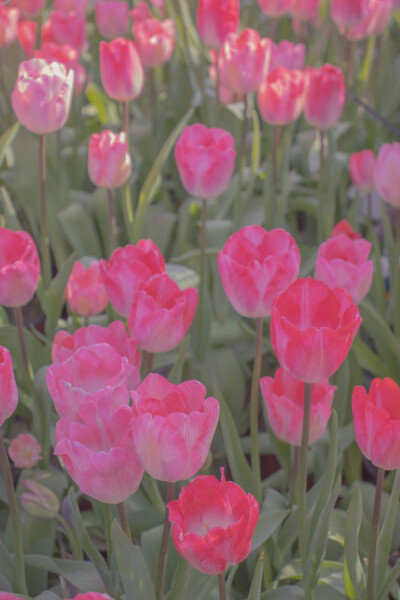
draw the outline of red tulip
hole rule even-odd
[[[303,110],[305,99],[306,85],[303,72],[298,70],[289,70],[285,67],[281,66],[269,73],[261,85],[258,91],[258,104],[261,116],[267,122],[273,125],[285,125],[297,119]]]
[[[33,435],[24,433],[21,433],[13,439],[8,449],[8,453],[15,466],[20,469],[29,468],[33,468],[39,461],[42,458],[41,453],[42,449],[39,443]]]
[[[374,173],[376,162],[375,154],[370,150],[364,150],[360,152],[352,154],[349,159],[349,166],[351,179],[354,185],[359,189],[365,192],[369,193],[373,191],[375,187],[374,180]]]
[[[133,24],[133,32],[138,51],[143,63],[147,67],[153,67],[160,66],[169,61],[174,50],[175,40],[175,26],[172,19],[167,19],[163,21],[151,18]]]
[[[379,379],[375,378],[372,382],[368,394],[364,387],[356,386],[353,391],[352,404],[354,427],[356,441],[362,453],[376,466],[386,470],[400,469],[400,390],[397,384],[390,378]]]
[[[340,288],[332,290],[323,282],[308,278],[297,280],[284,292],[277,297],[273,306],[271,316],[271,342],[280,364],[296,378],[309,383],[317,383],[329,378],[340,366],[345,359],[362,320],[358,309],[347,292]]]
[[[275,373],[274,377],[264,377],[260,379],[261,392],[265,402],[269,422],[273,431],[278,438],[292,445],[300,446],[302,437],[302,427],[304,411],[304,382],[297,379],[281,366]],[[309,443],[312,444],[322,436],[327,426],[331,413],[331,407],[336,386],[329,385],[329,381],[325,380],[315,384],[312,387],[311,409]]]
[[[23,306],[29,302],[34,296],[37,286],[40,274],[40,265],[37,250],[34,242],[29,233],[22,231],[12,231],[0,226],[0,304],[9,307],[18,307]]]
[[[388,203],[396,208],[400,208],[400,143],[396,142],[390,144],[385,144],[381,146],[376,163],[374,173],[374,180],[376,189],[381,197]]]
[[[300,265],[300,254],[295,241],[290,234],[281,229],[275,229],[268,232],[260,226],[253,225],[243,228],[229,237],[218,257],[218,264],[222,282],[227,297],[236,310],[243,316],[253,318],[269,316],[273,302],[276,296],[283,291],[297,278]]]
[[[221,47],[227,34],[237,32],[239,25],[239,0],[199,0],[197,10],[197,27],[201,40],[208,46],[215,48]]]
[[[102,84],[108,96],[113,99],[122,102],[127,102],[136,98],[142,93],[145,77],[142,63],[134,43],[130,40],[120,37],[108,43],[103,40],[100,44],[100,73]]]
[[[120,187],[126,182],[130,175],[132,170],[132,164],[125,132],[117,134],[109,130],[104,130],[99,134],[93,134],[90,139],[88,157],[88,170],[90,179],[96,186],[111,189]]]
[[[107,39],[113,39],[126,34],[128,23],[128,16],[129,6],[125,1],[113,0],[96,0],[95,7],[95,17],[97,29],[101,35]]]
[[[0,381],[2,393],[0,400],[0,427],[14,412],[18,403],[18,389],[15,380],[11,355],[8,349],[0,345]]]
[[[135,417],[132,430],[133,439],[138,458],[144,470],[154,478],[162,481],[175,482],[193,477],[202,466],[206,460],[219,417],[219,403],[214,397],[205,398],[207,388],[198,381],[186,381],[178,385],[172,384],[158,374],[150,374],[132,394],[133,405],[132,406]]]
[[[309,124],[318,129],[322,130],[326,130],[332,127],[338,120],[341,116],[345,100],[345,88],[342,70],[338,67],[327,64],[318,69],[307,68],[308,83],[305,102],[304,113],[305,117]]]
[[[178,500],[168,502],[169,519],[172,523],[172,537],[178,553],[190,564],[204,573],[211,575],[222,574],[228,566],[238,564],[244,560],[250,552],[253,533],[259,517],[259,507],[257,501],[251,494],[247,495],[241,487],[233,482],[225,480],[224,472],[221,468],[221,482],[212,476],[198,476],[184,488],[182,488]]]

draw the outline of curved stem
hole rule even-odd
[[[116,247],[117,225],[116,221],[116,217],[114,207],[114,203],[111,189],[107,189],[108,209],[109,234],[110,255]]]
[[[224,573],[218,575],[218,582],[219,596],[219,600],[226,600],[226,590]]]
[[[255,496],[260,503],[262,497],[261,488],[260,459],[259,448],[258,443],[259,417],[259,382],[261,370],[263,342],[263,317],[256,318],[256,350],[254,363],[251,389],[250,408],[250,425],[251,447],[251,459],[255,491]]]
[[[12,526],[16,567],[16,583],[18,587],[15,591],[27,596],[27,591],[25,575],[24,557],[23,544],[16,496],[9,462],[6,448],[3,437],[0,429],[0,462],[8,499],[9,511]]]
[[[39,170],[40,192],[40,210],[41,220],[40,224],[41,234],[41,246],[43,283],[45,291],[49,288],[51,280],[51,268],[50,247],[48,234],[47,221],[46,194],[45,184],[46,180],[46,135],[39,135]]]
[[[169,521],[168,503],[173,500],[175,489],[175,482],[169,482],[167,488],[166,506],[164,520],[164,525],[161,543],[157,575],[156,596],[156,600],[162,600],[164,594],[165,578],[167,561],[168,551],[168,546],[171,528],[171,524]]]
[[[379,521],[383,488],[383,484],[385,473],[384,469],[378,467],[375,495],[372,526],[370,550],[368,564],[367,587],[367,600],[373,600],[375,597],[375,580],[376,558],[376,552],[379,527]]]
[[[124,502],[123,502],[116,504],[118,513],[121,526],[123,530],[130,540],[131,539],[132,539],[130,527],[129,522],[127,516],[125,504]]]
[[[307,481],[307,466],[308,444],[310,428],[311,407],[312,387],[312,383],[305,383],[304,394],[304,408],[302,434],[297,485],[297,494],[299,519],[299,541],[301,564],[304,569],[307,558],[306,529],[306,518],[307,514],[306,505]]]

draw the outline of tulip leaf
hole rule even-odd
[[[301,588],[297,586],[282,586],[276,589],[268,590],[260,595],[261,600],[305,600],[305,591]]]
[[[161,170],[171,151],[178,137],[182,130],[187,124],[195,111],[192,107],[178,123],[171,133],[162,147],[147,176],[139,195],[138,204],[134,224],[134,239],[136,243],[142,236],[142,231],[145,215],[148,207],[152,202],[157,191],[161,184]]]
[[[183,368],[186,358],[187,352],[189,347],[190,337],[188,334],[179,345],[179,353],[177,359],[174,363],[171,369],[169,374],[168,379],[171,383],[178,384],[182,383]]]
[[[383,583],[377,594],[376,598],[387,598],[390,591],[397,582],[398,584],[398,579],[400,576],[400,561],[397,561],[395,565],[386,578]]]
[[[255,529],[252,541],[252,550],[254,550],[264,543],[271,535],[273,535],[286,517],[292,511],[284,509],[277,509],[265,513],[261,513]]]
[[[355,353],[358,362],[361,367],[369,372],[376,377],[382,378],[389,377],[396,379],[396,372],[394,372],[385,364],[381,360],[370,347],[362,341],[360,337],[357,336],[353,342],[351,350]]]
[[[230,468],[235,482],[239,484],[245,491],[253,490],[253,475],[242,449],[238,432],[235,423],[228,406],[214,378],[213,385],[213,394],[219,400],[220,406],[220,422],[225,446]]]
[[[12,593],[12,589],[7,579],[1,573],[0,575],[0,590],[1,592],[5,592]]]
[[[356,484],[354,495],[346,512],[345,525],[344,554],[344,579],[347,596],[352,600],[358,599],[365,589],[365,578],[358,550],[358,543],[359,535],[363,514],[363,508],[362,497],[360,487]]]
[[[264,554],[265,553],[261,553],[257,563],[256,569],[255,569],[250,589],[249,593],[248,600],[260,600],[261,596],[261,589],[263,572]]]
[[[82,592],[95,591],[104,592],[103,583],[96,569],[92,563],[88,561],[81,561],[52,558],[44,555],[36,554],[25,555],[25,565],[33,568],[48,571],[62,576]]]
[[[0,168],[2,164],[7,151],[9,147],[12,143],[19,130],[20,126],[20,122],[18,121],[0,136]]]
[[[78,256],[84,256],[89,255],[100,258],[102,255],[101,247],[98,234],[95,228],[93,219],[79,202],[72,202],[65,208],[58,213],[57,218],[65,235],[72,247],[78,254]]]
[[[391,549],[391,544],[398,508],[398,501],[400,493],[400,469],[397,469],[388,505],[386,509],[385,516],[378,538],[377,546],[376,579],[377,589],[381,586],[386,574],[389,554]]]
[[[85,93],[87,99],[91,105],[95,107],[99,121],[103,125],[109,121],[109,106],[111,101],[108,97],[95,83],[92,82],[86,86]]]
[[[0,189],[2,199],[2,203],[6,227],[14,231],[18,231],[22,229],[22,227],[18,217],[17,212],[7,191],[5,187],[1,186]]]
[[[9,591],[12,591],[12,589],[16,589],[16,581],[15,577],[16,573],[16,568],[14,560],[11,556],[6,547],[4,543],[0,539],[0,572],[11,588]],[[1,582],[0,583],[0,587],[3,591],[7,591],[4,587],[3,589]]]
[[[190,580],[193,567],[186,561],[181,557],[179,557],[176,569],[174,574],[170,591],[167,597],[167,600],[186,600],[187,596],[187,588]]]
[[[363,319],[363,326],[369,333],[377,347],[379,355],[391,371],[397,373],[400,366],[400,344],[398,339],[387,324],[387,323],[370,302],[365,299],[359,306],[361,316]]]
[[[198,287],[200,279],[197,272],[185,266],[173,263],[166,263],[166,270],[168,274],[177,284],[181,290],[183,290],[189,287]]]
[[[61,266],[53,280],[51,282],[49,290],[45,292],[44,291],[45,297],[43,297],[43,290],[40,285],[38,293],[41,303],[43,309],[46,314],[46,334],[51,339],[53,338],[57,324],[62,312],[65,300],[64,295],[65,289],[76,259],[76,253],[74,252]]]
[[[113,544],[113,549],[115,553],[125,595],[126,598],[138,600],[155,600],[154,588],[145,562],[143,556],[139,547],[134,545],[121,528],[118,522],[114,520],[111,527],[111,536]]]
[[[374,262],[374,268],[371,292],[374,300],[374,304],[381,316],[385,317],[387,304],[385,292],[385,281],[382,273],[381,260],[381,255],[379,243],[377,236],[376,236],[374,228],[371,222],[369,222],[368,229],[368,238],[372,243],[372,251]]]

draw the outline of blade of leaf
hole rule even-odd
[[[358,549],[358,543],[359,535],[363,514],[363,508],[362,497],[360,487],[356,484],[354,495],[346,512],[345,527],[344,556],[344,577],[346,592],[350,600],[355,600],[362,593],[365,588],[365,578],[360,559]]]
[[[261,553],[255,570],[250,589],[249,593],[248,600],[260,600],[261,596],[261,588],[263,571],[264,553]]]

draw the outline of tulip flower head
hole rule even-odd
[[[362,21],[366,14],[370,0],[332,0],[331,9],[332,18],[338,27],[348,28],[356,26]]]
[[[40,266],[38,254],[35,244],[29,233],[22,231],[13,231],[0,226],[0,304],[7,307],[18,307],[23,306],[29,302],[34,296],[37,286],[40,274]]]
[[[374,180],[376,189],[384,201],[396,208],[400,208],[400,143],[394,142],[395,143],[382,145],[379,151],[374,172]]]
[[[32,58],[34,54],[34,50],[37,30],[37,22],[30,20],[20,20],[18,23],[17,39],[27,58]]]
[[[42,449],[39,443],[33,435],[24,433],[20,433],[17,437],[13,439],[8,449],[8,453],[15,466],[20,469],[27,468],[33,468],[39,461],[42,458],[41,453]]]
[[[273,125],[285,125],[297,119],[300,115],[304,107],[306,88],[306,82],[303,72],[298,70],[289,70],[285,67],[281,65],[269,73],[261,85],[258,91],[258,105],[262,118],[267,122]]]
[[[345,88],[342,70],[338,67],[333,66],[329,64],[325,64],[320,69],[307,69],[308,82],[305,103],[304,114],[306,119],[309,124],[316,128],[324,131],[334,126],[341,116],[345,100]]]
[[[10,45],[17,36],[18,24],[20,13],[19,8],[10,8],[2,4],[0,7],[0,48]]]
[[[283,40],[277,44],[271,41],[271,55],[269,67],[269,71],[272,72],[276,67],[283,66],[290,70],[292,69],[303,70],[306,51],[305,45],[301,43],[295,44],[287,40]]]
[[[376,159],[374,153],[370,150],[364,150],[360,152],[352,154],[349,159],[349,164],[350,176],[353,183],[357,188],[365,192],[370,193],[374,190],[375,186],[374,179],[374,174],[376,163]]]
[[[100,313],[105,309],[108,301],[108,297],[100,273],[100,269],[98,261],[93,260],[87,269],[79,260],[75,262],[66,286],[65,294],[71,309],[79,315],[88,317]]]
[[[258,0],[258,5],[259,3],[260,8],[264,13],[270,17],[278,17],[282,16],[290,10],[293,2],[293,0]]]
[[[198,31],[201,39],[205,45],[214,48],[220,48],[222,45],[228,33],[236,33],[239,26],[239,0],[198,0],[196,23]]]
[[[113,99],[122,102],[128,102],[138,97],[142,92],[144,85],[145,77],[142,62],[135,45],[131,40],[120,37],[108,43],[103,40],[100,44],[100,73],[102,84],[108,96]]]
[[[361,234],[353,230],[349,222],[345,218],[336,224],[333,228],[330,237],[334,237],[338,235],[344,234],[352,240],[356,240],[361,238]]]
[[[87,46],[86,29],[86,19],[84,14],[72,13],[67,14],[56,10],[50,14],[48,21],[43,24],[41,31],[41,39],[42,43],[52,42],[59,45],[68,44],[80,51],[84,50]]]
[[[126,182],[130,175],[132,170],[132,164],[125,132],[117,134],[109,130],[104,130],[99,134],[93,134],[90,139],[88,157],[88,166],[89,176],[91,180],[96,186],[111,189],[120,187]]]
[[[18,403],[18,390],[15,379],[11,355],[7,348],[0,346],[0,383],[2,391],[2,395],[0,399],[0,427],[14,412]]]
[[[156,19],[150,18],[133,25],[133,32],[138,52],[145,67],[153,67],[160,66],[169,61],[174,50],[175,42],[175,26],[172,19],[167,19],[163,21]]]
[[[110,40],[126,34],[128,23],[128,16],[129,8],[127,2],[118,0],[96,0],[95,7],[95,16],[97,29],[102,36]]]

